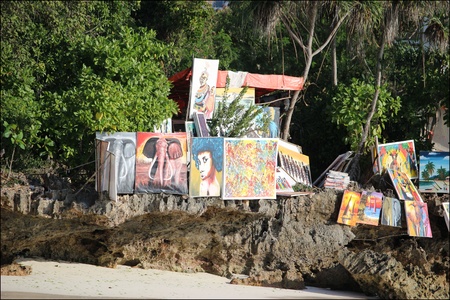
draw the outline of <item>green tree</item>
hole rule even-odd
[[[439,180],[445,180],[447,172],[447,170],[443,167],[442,166],[438,169],[437,170]]]
[[[433,174],[435,170],[435,166],[433,162],[429,161],[431,162],[428,162],[425,166],[424,170],[426,170],[429,175],[430,178]]]

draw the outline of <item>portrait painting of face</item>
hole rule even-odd
[[[192,197],[212,197],[221,195],[222,168],[223,164],[223,138],[217,137],[195,137],[192,138],[190,171],[189,182],[189,195]]]

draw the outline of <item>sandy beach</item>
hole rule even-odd
[[[264,287],[247,286],[230,284],[230,279],[205,273],[181,273],[151,269],[147,270],[125,266],[119,266],[115,269],[77,263],[71,263],[60,261],[47,261],[40,259],[22,259],[15,262],[32,268],[31,275],[23,276],[1,276],[1,299],[102,299],[224,299],[378,299],[373,297],[368,297],[363,294],[308,287],[303,290],[294,290]]]

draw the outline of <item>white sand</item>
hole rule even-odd
[[[309,287],[303,290],[294,290],[229,284],[230,280],[224,277],[203,273],[182,273],[150,269],[146,270],[124,266],[119,266],[115,269],[77,263],[46,261],[39,259],[23,259],[15,261],[23,265],[31,266],[32,270],[31,276],[1,276],[1,299],[43,299],[47,298],[60,299],[100,298],[167,299],[367,299],[371,298],[362,294]]]

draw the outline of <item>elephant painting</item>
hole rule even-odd
[[[187,194],[187,168],[186,161],[187,157],[186,152],[186,133],[180,133],[171,134],[151,133],[138,133],[138,144],[136,170],[136,191],[145,192],[164,192],[176,194]]]
[[[401,227],[401,215],[402,217],[401,209],[401,205],[399,200],[394,198],[389,197],[385,197],[383,201],[382,209],[382,213],[381,224],[384,225],[392,226],[397,227]]]

